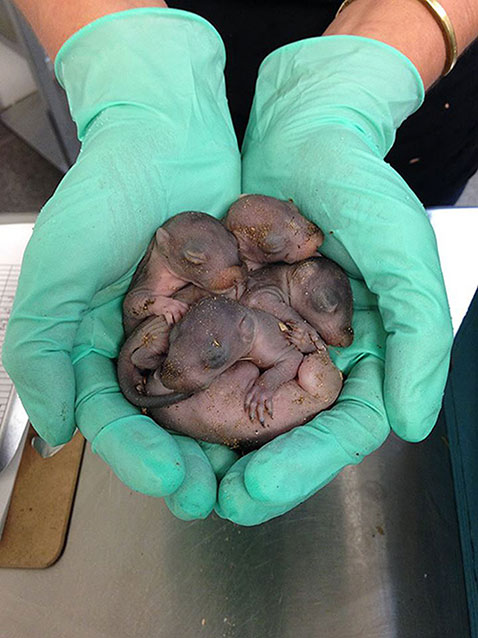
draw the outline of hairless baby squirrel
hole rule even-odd
[[[265,264],[281,261],[292,263],[315,254],[323,239],[322,231],[302,216],[296,206],[290,202],[260,195],[243,195],[230,206],[223,224],[207,213],[188,211],[175,215],[158,228],[134,274],[123,303],[123,321],[126,337],[143,320],[152,315],[163,315],[170,326],[183,316],[188,308],[188,302],[173,294],[190,283],[209,293],[234,295],[237,299],[247,274],[246,264],[251,271]]]
[[[245,451],[259,446],[279,435],[297,426],[302,425],[335,402],[342,387],[342,375],[329,358],[327,351],[306,355],[298,370],[297,377],[281,385],[274,394],[274,407],[273,416],[266,412],[262,424],[257,417],[245,419],[244,404],[248,390],[259,377],[261,371],[250,361],[239,361],[213,380],[209,388],[194,394],[185,400],[168,407],[148,409],[148,414],[163,426],[192,437],[214,443],[219,443]],[[158,378],[154,375],[147,380],[146,391],[155,394],[158,390]]]
[[[351,326],[352,300],[349,280],[338,266],[324,257],[311,258],[324,239],[321,230],[303,217],[292,202],[259,195],[242,196],[230,208],[223,224],[204,213],[186,212],[175,216],[158,230],[134,276],[124,303],[124,326],[128,337],[118,358],[118,377],[122,391],[131,402],[150,411],[161,422],[178,421],[178,430],[187,432],[188,414],[196,422],[199,407],[221,414],[220,399],[229,389],[236,405],[240,397],[242,410],[233,409],[238,420],[248,413],[250,422],[272,425],[276,434],[306,420],[335,401],[341,386],[341,375],[331,362],[324,343],[341,346],[349,345],[354,337]],[[284,413],[274,419],[272,396]],[[319,394],[310,393],[320,377]],[[313,378],[316,383],[300,384],[300,379]],[[240,259],[249,267],[249,276],[245,285],[246,270]],[[212,293],[221,293],[226,296],[206,299]],[[189,313],[172,329],[191,306]],[[303,354],[315,352],[304,360]],[[240,305],[230,299],[240,300]]]
[[[247,282],[246,289],[239,302],[251,308],[269,312],[286,324],[290,332],[289,338],[303,353],[312,352],[319,336],[326,344],[342,347],[350,345],[353,340],[352,318],[353,310],[352,292],[348,278],[342,269],[332,261],[321,256],[307,259],[295,264],[272,264],[250,273]]]
[[[172,324],[180,319],[188,309],[187,303],[172,297],[173,293],[189,283],[193,283],[197,286],[213,293],[224,293],[243,283],[246,277],[247,271],[239,256],[237,240],[224,226],[221,222],[206,213],[198,212],[182,212],[169,219],[157,230],[134,274],[123,303],[123,322],[126,335],[130,334],[141,321],[152,315],[164,316],[168,324]]]
[[[248,308],[224,297],[210,297],[201,300],[173,327],[169,335],[169,348],[166,357],[162,356],[167,350],[166,323],[162,316],[143,324],[130,336],[121,352],[118,368],[119,383],[125,395],[133,403],[141,407],[161,407],[186,398],[193,393],[208,388],[212,381],[239,360],[248,360],[264,371],[246,392],[245,408],[252,420],[256,411],[260,421],[264,421],[265,410],[273,414],[272,396],[279,386],[295,377],[303,356],[287,339],[277,319],[268,313]],[[157,396],[145,396],[140,393],[142,377],[140,370],[154,370],[153,376],[157,381],[156,387],[165,386]]]
[[[321,229],[305,218],[291,200],[281,200],[263,195],[243,195],[230,206],[225,218],[225,225],[237,238],[242,259],[246,262],[250,271],[245,292],[240,300],[244,305],[269,312],[284,322],[290,330],[290,340],[303,352],[311,352],[317,342],[317,331],[326,344],[346,347],[353,341],[352,318],[352,295],[348,278],[337,264],[316,254],[324,238]]]
[[[241,195],[230,207],[226,214],[224,221],[225,225],[235,236],[239,244],[240,255],[247,264],[249,270],[255,270],[265,264],[281,262],[292,263],[298,262],[316,254],[319,247],[323,242],[324,236],[320,228],[305,218],[291,200],[280,200],[269,196],[253,194]]]

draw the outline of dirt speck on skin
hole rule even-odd
[[[258,226],[239,225],[233,229],[235,232],[246,237],[258,245],[259,245],[266,239],[270,232],[272,228],[272,224],[262,224]]]
[[[141,315],[141,313],[146,312],[151,305],[154,304],[154,299],[148,298],[143,303],[139,308],[137,307],[132,307],[131,310],[131,314],[136,317]]]
[[[147,311],[150,305],[154,304],[154,299],[149,298],[145,300],[142,307],[142,310]]]
[[[332,365],[332,362],[329,355],[329,352],[327,348],[324,349],[317,352],[323,365],[326,366]]]
[[[236,438],[230,438],[232,439],[227,438],[223,438],[222,443],[226,446],[233,450],[236,449],[240,449],[241,445],[241,442]]]
[[[182,374],[181,373],[170,360],[166,359],[163,364],[162,373],[167,376],[174,378],[178,377]]]
[[[295,235],[299,233],[301,229],[301,227],[298,222],[294,217],[291,217],[287,223],[286,225],[290,230]],[[311,226],[313,225],[308,222],[307,222],[305,231],[309,230],[310,231]]]
[[[143,346],[147,346],[151,344],[152,342],[156,340],[156,336],[150,333],[145,333],[142,337],[142,344]]]
[[[316,235],[323,236],[323,233],[321,229],[316,225],[312,222],[307,222],[306,228],[305,231],[306,238],[309,239],[315,236]]]
[[[228,405],[233,404],[236,400],[236,392],[233,390],[229,391],[226,391],[223,396],[223,399],[224,405]]]

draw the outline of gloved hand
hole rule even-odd
[[[220,217],[240,192],[240,159],[225,96],[223,72],[225,57],[223,44],[215,30],[205,21],[192,14],[175,10],[151,8],[112,14],[87,25],[65,43],[56,60],[56,74],[65,88],[82,145],[80,156],[40,215],[24,257],[16,299],[7,331],[3,355],[4,364],[37,431],[53,446],[70,440],[76,424],[98,453],[130,488],[156,496],[165,496],[171,511],[182,518],[206,517],[216,501],[217,482],[214,470],[220,474],[236,458],[233,452],[218,446],[200,446],[190,438],[168,434],[124,399],[118,386],[114,361],[123,338],[121,303],[135,269],[157,227],[170,216],[184,210],[203,210]]]
[[[357,463],[383,443],[392,427],[397,435],[408,441],[419,441],[426,437],[435,424],[447,375],[452,329],[434,234],[420,202],[394,170],[382,160],[393,144],[395,131],[404,119],[419,107],[423,99],[423,85],[413,64],[398,51],[378,41],[352,36],[332,36],[301,41],[275,51],[261,65],[252,112],[243,148],[243,192],[261,193],[285,199],[292,198],[302,212],[320,226],[327,237],[320,251],[341,265],[351,277],[355,304],[354,320],[355,340],[350,348],[332,353],[333,360],[346,374],[345,386],[336,405],[309,423],[283,435],[233,464],[220,485],[217,513],[243,525],[253,525],[282,514],[315,493],[347,465]]]

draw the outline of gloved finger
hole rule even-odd
[[[376,371],[383,369],[385,354],[384,344],[386,336],[380,316],[377,311],[377,298],[366,287],[363,281],[352,279],[351,283],[354,305],[353,327],[355,336],[352,345],[346,348],[329,348],[330,354],[335,364],[349,377],[346,382],[349,386],[365,361],[375,362]],[[244,475],[250,465],[254,465],[256,456],[273,444],[273,441],[260,450],[249,454],[232,466],[220,484],[216,511],[221,516],[241,525],[255,525],[280,515],[296,506],[308,498],[303,494],[308,490],[298,491],[298,497],[288,502],[274,503],[259,500],[248,491]],[[332,466],[330,473],[326,472],[321,483],[315,484],[313,491],[319,490],[337,475],[341,468],[336,470]],[[377,385],[380,390],[382,376],[378,375]],[[366,397],[368,392],[365,387],[363,392]],[[388,430],[384,424],[385,436]],[[384,415],[383,405],[380,413]],[[326,448],[322,457],[328,453]],[[300,457],[297,465],[301,466]],[[353,461],[357,463],[355,455]],[[299,431],[303,428],[295,428]]]
[[[244,469],[244,484],[252,498],[271,504],[279,505],[304,500],[327,483],[345,466],[358,463],[367,455],[378,448],[386,439],[390,431],[383,403],[383,361],[371,356],[366,356],[354,366],[345,382],[344,387],[334,407],[322,413],[310,422],[278,437],[258,450]]]
[[[435,424],[448,371],[449,356],[452,339],[452,328],[446,294],[433,230],[422,206],[403,180],[396,175],[392,168],[373,155],[368,155],[366,160],[362,158],[360,176],[361,210],[369,204],[371,210],[375,201],[375,212],[367,219],[354,220],[361,227],[359,240],[350,231],[343,232],[343,242],[358,265],[369,289],[377,295],[379,309],[387,335],[384,390],[385,404],[391,426],[400,437],[410,441],[419,441],[426,437]],[[381,245],[374,250],[363,251],[364,233],[380,237]],[[378,199],[376,194],[363,186],[373,178],[375,186],[381,179],[385,195]],[[347,181],[351,206],[352,191],[356,194],[360,184],[354,183],[357,177],[350,176]],[[381,210],[377,210],[377,201],[381,201]]]
[[[57,307],[58,290],[52,291],[42,283],[46,281],[45,262],[37,257],[34,235],[25,253],[13,310],[6,332],[2,356],[4,366],[14,383],[17,391],[35,429],[52,446],[68,442],[75,430],[74,411],[75,382],[71,359],[71,350],[84,304],[80,302],[65,303],[63,307]],[[77,300],[78,283],[71,281],[66,274],[64,277],[60,259],[54,266],[55,276],[51,282],[53,286],[63,290],[74,290],[73,294]]]
[[[264,131],[251,125],[243,156],[243,192],[262,192],[283,198],[291,197],[304,214],[323,229],[326,237],[321,252],[338,263],[355,277],[363,277],[368,287],[377,297],[380,312],[389,337],[386,344],[387,358],[385,373],[385,403],[391,426],[399,436],[411,441],[422,440],[433,427],[439,410],[447,373],[452,331],[446,295],[433,231],[419,201],[406,184],[359,132],[348,127],[330,125],[306,126],[306,134],[300,123],[314,123],[314,118],[306,118],[303,104],[298,111],[277,110],[275,119],[269,115],[263,122]],[[296,162],[293,152],[301,134],[308,144],[300,143],[300,161],[303,170],[293,170]],[[279,148],[291,148],[286,164],[278,162]],[[314,112],[316,107],[312,99],[311,107]]]
[[[211,443],[199,440],[198,443],[207,457],[218,480],[221,480],[228,470],[238,459],[238,454],[226,446],[214,443]]]
[[[110,465],[117,476],[133,490],[158,497],[162,497],[177,490],[185,479],[186,465],[180,448],[174,437],[160,427],[148,417],[141,415],[135,407],[128,403],[119,390],[114,362],[101,354],[91,352],[75,363],[77,390],[76,418],[79,429],[92,444],[93,451],[98,454]]]
[[[49,319],[28,325],[28,321],[18,320],[8,326],[8,338],[5,342],[2,360],[4,367],[14,383],[18,394],[29,417],[38,434],[51,446],[67,443],[71,438],[75,430],[74,410],[75,380],[69,352],[62,345],[50,330],[51,326]],[[73,326],[67,325],[67,332]]]
[[[217,481],[212,467],[206,455],[196,441],[188,437],[179,435],[172,435],[178,446],[182,455],[185,469],[185,479],[176,491],[165,497],[165,502],[172,513],[177,517],[183,520],[205,519],[211,512],[216,502],[217,488]]]
[[[378,269],[370,264],[365,268],[367,285],[377,294],[379,309],[387,335],[384,387],[385,405],[391,426],[401,438],[414,442],[424,439],[435,425],[446,381],[452,338],[452,329],[449,311],[432,230],[426,218],[415,211],[414,231],[400,238],[398,232],[394,233],[396,243],[406,246],[406,250],[394,248],[390,243],[386,246],[388,266]],[[413,226],[404,213],[402,221],[404,227]]]
[[[377,296],[378,306],[387,335],[384,390],[385,404],[391,426],[400,437],[410,441],[420,441],[428,435],[436,421],[446,380],[452,335],[452,328],[446,294],[433,230],[421,204],[406,184],[391,167],[374,154],[367,152],[367,143],[351,133],[342,131],[336,137],[344,146],[328,161],[327,174],[343,175],[340,185],[331,186],[324,174],[323,202],[325,210],[331,210],[332,202],[339,214],[331,215],[329,222],[333,230],[333,240],[329,241],[331,256],[339,248],[334,242],[345,248],[362,275],[368,288]],[[381,238],[373,245],[371,237]],[[364,215],[364,210],[370,210],[370,215]],[[371,248],[363,250],[369,243]]]
[[[75,428],[74,409],[75,379],[71,361],[71,354],[79,326],[96,292],[104,283],[100,280],[105,270],[95,266],[99,254],[106,254],[111,237],[96,233],[95,242],[82,241],[81,237],[90,237],[91,230],[80,210],[76,209],[75,234],[76,241],[72,241],[72,234],[64,217],[71,212],[69,198],[83,197],[90,183],[86,175],[80,185],[72,187],[66,193],[61,188],[40,214],[34,232],[25,252],[14,304],[6,332],[3,353],[3,363],[14,384],[34,427],[51,446],[68,442]],[[81,260],[74,254],[79,245],[82,251]],[[78,173],[73,167],[64,182],[69,181],[72,173]],[[127,286],[126,280],[123,285],[124,291]]]
[[[301,501],[285,504],[272,504],[255,500],[248,492],[244,483],[244,472],[249,462],[257,452],[253,452],[238,460],[229,470],[220,483],[218,494],[218,501],[215,507],[215,512],[221,517],[243,526],[251,526],[259,524],[283,514],[298,505]]]

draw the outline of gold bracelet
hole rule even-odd
[[[437,22],[441,30],[445,40],[446,50],[446,59],[442,75],[445,76],[452,70],[456,63],[457,59],[457,44],[455,30],[445,10],[437,0],[419,0],[430,12]],[[349,5],[354,1],[352,0],[344,0],[336,13],[336,17]]]

